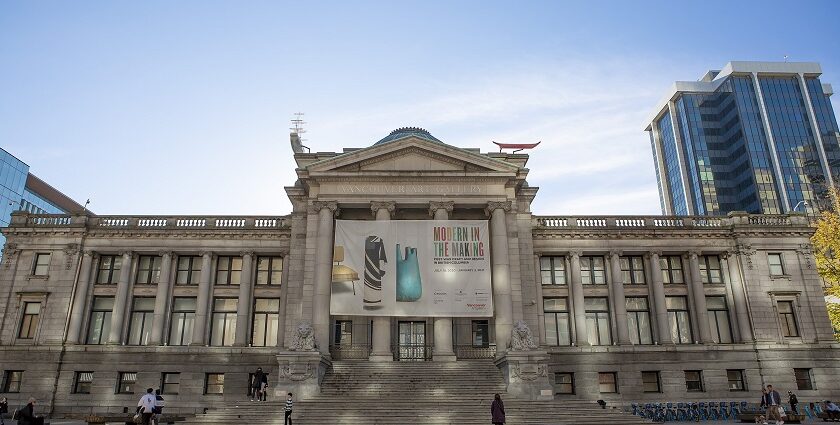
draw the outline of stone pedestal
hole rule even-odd
[[[293,392],[295,400],[301,400],[310,399],[320,394],[320,386],[326,372],[331,365],[329,357],[323,355],[318,351],[282,351],[277,356],[279,368],[279,374],[275,388],[275,396],[280,400],[285,400],[288,392]]]
[[[507,386],[507,393],[509,398],[531,400],[553,400],[554,396],[553,387],[549,378],[548,370],[549,356],[547,352],[543,350],[515,351],[509,350],[506,355],[497,359],[494,364],[502,370]]]

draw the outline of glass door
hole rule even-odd
[[[427,361],[425,337],[425,321],[402,321],[398,323],[399,337],[398,356],[400,361]]]

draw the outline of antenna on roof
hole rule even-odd
[[[307,123],[303,119],[304,113],[298,112],[294,113],[294,117],[291,121],[292,127],[290,127],[291,132],[290,135],[290,141],[294,153],[303,153],[304,147],[310,153],[310,148],[302,144],[305,139],[300,136],[307,131],[302,126]]]

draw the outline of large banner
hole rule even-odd
[[[334,315],[463,317],[490,317],[493,313],[488,228],[488,222],[477,220],[361,221],[337,220],[336,225],[330,313]]]

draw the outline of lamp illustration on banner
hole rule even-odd
[[[359,277],[358,273],[350,267],[341,264],[344,260],[344,250],[343,246],[334,246],[333,262],[337,263],[332,266],[332,283],[336,284],[337,283],[352,282],[353,292],[355,296],[355,284]]]
[[[381,307],[382,295],[382,278],[385,273],[382,264],[387,262],[383,239],[375,235],[371,235],[366,238],[365,243],[365,255],[364,292],[363,301],[365,309],[373,309]]]
[[[399,243],[396,246],[397,263],[396,268],[396,300],[399,302],[413,302],[419,300],[422,294],[422,287],[419,264],[417,254],[417,248],[405,247],[405,258],[402,257]]]

